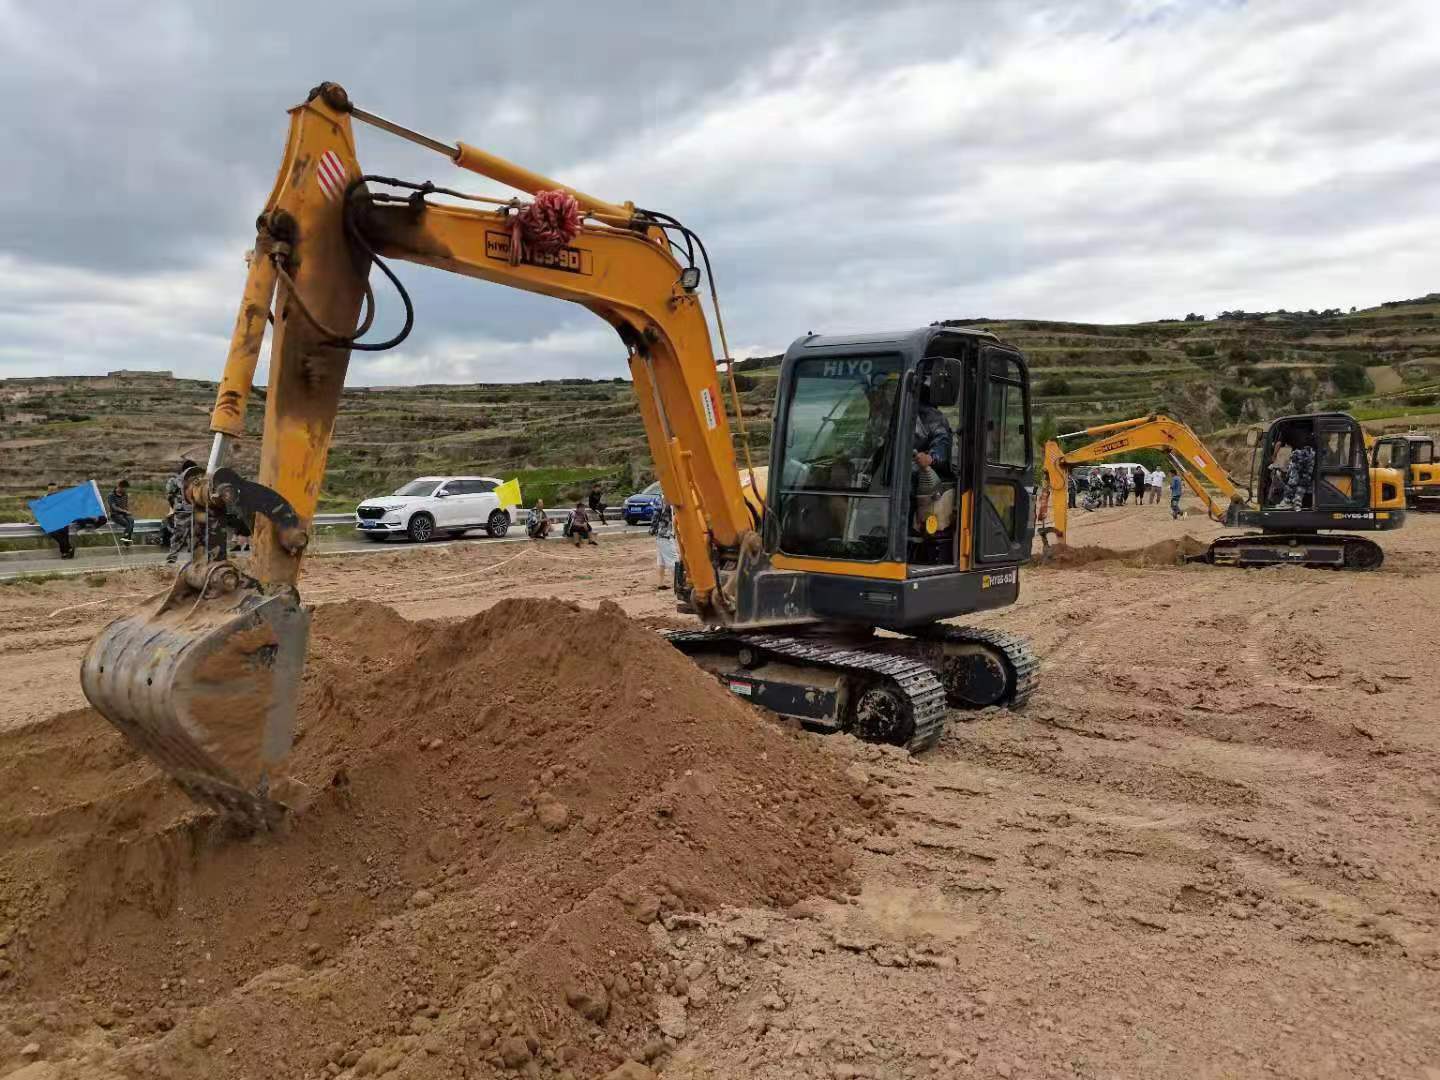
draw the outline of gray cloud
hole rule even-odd
[[[1439,30],[1423,0],[1373,6],[1322,0],[1269,3],[830,3],[578,6],[543,3],[492,10],[438,0],[414,9],[357,0],[340,17],[318,5],[146,3],[56,6],[0,0],[0,133],[11,152],[0,196],[0,376],[152,365],[213,377],[222,361],[253,221],[272,179],[284,135],[284,110],[321,78],[340,80],[363,106],[444,138],[464,138],[602,195],[667,210],[701,232],[713,252],[734,348],[768,352],[808,330],[893,326],[962,314],[1129,320],[1230,307],[1362,305],[1434,289],[1426,253],[1440,219]],[[623,350],[588,313],[561,303],[407,267],[421,321],[400,351],[354,359],[351,382],[438,381],[622,374]],[[362,129],[361,158],[368,170],[474,185],[435,156]]]

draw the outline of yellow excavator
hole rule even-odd
[[[1243,567],[1281,564],[1371,570],[1383,564],[1384,550],[1373,540],[1332,530],[1388,531],[1404,525],[1406,506],[1402,474],[1396,469],[1373,466],[1368,458],[1364,431],[1354,418],[1344,413],[1318,413],[1280,417],[1264,429],[1250,429],[1248,441],[1252,450],[1250,484],[1244,490],[1195,432],[1179,420],[1159,414],[1098,426],[1057,437],[1062,440],[1089,436],[1092,441],[1066,451],[1053,439],[1043,450],[1051,524],[1040,526],[1043,541],[1065,543],[1068,522],[1067,483],[1071,470],[1139,450],[1160,450],[1206,508],[1210,518],[1223,525],[1260,531],[1220,537],[1191,561]],[[1303,450],[1313,463],[1303,486],[1287,490],[1288,456]]]
[[[1432,436],[1413,433],[1384,435],[1367,440],[1370,449],[1372,465],[1377,468],[1391,468],[1397,470],[1404,479],[1407,508],[1423,512],[1440,512],[1440,459],[1436,458],[1435,441]]]
[[[941,623],[950,617],[1014,603],[1033,536],[1034,479],[1028,369],[1023,355],[988,333],[935,326],[904,332],[800,337],[783,356],[769,469],[750,462],[729,357],[715,355],[699,288],[710,262],[701,239],[672,216],[590,196],[463,143],[446,144],[356,107],[340,86],[326,82],[290,113],[290,133],[273,191],[260,217],[244,292],[210,423],[215,436],[208,463],[181,478],[195,515],[193,555],[168,590],[103,629],[83,660],[82,684],[90,703],[197,800],[242,823],[267,828],[285,815],[284,763],[291,746],[309,623],[297,587],[350,353],[394,348],[414,325],[414,307],[386,259],[399,259],[580,304],[611,324],[628,354],[638,407],[680,545],[677,593],[705,627],[670,639],[738,695],[811,726],[922,750],[939,740],[947,708],[1022,704],[1033,688],[1038,664],[1025,642],[1004,632]],[[408,140],[533,198],[499,199],[362,172],[351,132],[357,120]],[[269,324],[272,334],[259,473],[251,480],[229,466]],[[372,266],[404,302],[404,325],[385,341],[365,340],[375,318]],[[250,535],[252,554],[243,566],[228,559],[230,533]],[[727,366],[737,430],[732,432],[718,374]],[[722,347],[725,337],[712,275],[708,287]]]

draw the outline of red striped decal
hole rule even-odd
[[[347,181],[346,171],[338,156],[332,151],[326,151],[319,160],[316,167],[316,177],[320,187],[328,200],[334,201],[343,194]]]

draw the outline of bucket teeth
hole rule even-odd
[[[293,742],[297,693],[308,636],[309,618],[293,588],[267,595],[250,579],[223,595],[203,598],[180,579],[168,595],[110,623],[93,642],[82,665],[82,686],[88,701],[138,749],[170,775],[189,796],[235,822],[253,828],[270,828],[284,815],[284,808],[266,794]]]

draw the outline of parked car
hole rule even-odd
[[[393,535],[406,535],[414,542],[427,542],[438,535],[459,536],[471,529],[484,527],[492,537],[503,537],[512,523],[510,514],[493,492],[503,481],[493,477],[465,476],[454,477],[428,476],[412,480],[388,496],[364,500],[356,509],[356,528],[371,541],[382,541]]]
[[[653,483],[638,493],[628,496],[624,501],[622,510],[624,520],[627,525],[636,525],[650,522],[664,500],[659,481]]]

